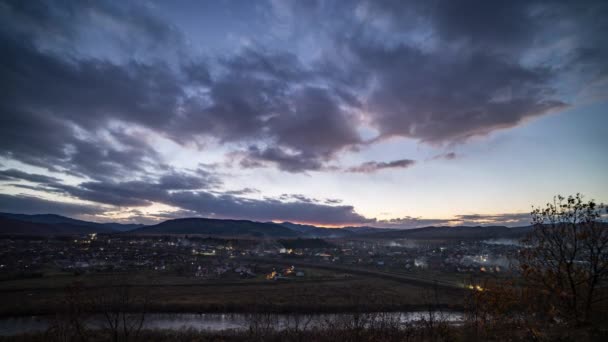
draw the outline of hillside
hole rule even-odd
[[[79,234],[102,233],[115,232],[109,228],[105,227],[83,225],[79,225],[68,223],[49,223],[49,224],[34,222],[22,221],[11,219],[0,215],[0,234],[5,235],[68,235]]]
[[[137,234],[193,234],[215,236],[240,236],[263,237],[295,237],[301,234],[280,225],[272,223],[264,223],[245,220],[232,220],[199,218],[184,218],[165,221],[156,225],[143,227],[130,231],[130,233]]]
[[[90,222],[52,214],[27,215],[23,214],[0,213],[0,234],[49,235],[59,235],[93,233],[131,232],[135,234],[185,234],[230,237],[313,238],[341,238],[358,237],[388,239],[497,239],[502,238],[515,239],[520,238],[530,231],[531,227],[510,228],[502,226],[473,227],[469,226],[451,227],[428,227],[413,229],[386,229],[371,227],[363,227],[325,228],[288,222],[277,224],[270,222],[257,222],[246,220],[212,219],[204,218],[187,218],[170,220],[151,226],[135,224],[103,223]]]
[[[307,225],[297,224],[289,222],[284,222],[279,224],[295,232],[300,233],[308,237],[319,238],[339,238],[348,237],[354,234],[350,231],[346,230],[337,228],[324,228],[318,227],[311,225]]]
[[[60,227],[75,227],[75,231],[79,231],[83,230],[83,227],[90,227],[89,231],[93,232],[106,233],[118,231],[126,231],[141,227],[144,225],[138,224],[103,223],[92,222],[80,220],[54,214],[36,214],[32,215],[7,213],[0,213],[0,218],[3,218],[19,222],[32,223],[53,226],[46,228],[53,229],[63,229]]]
[[[360,234],[377,233],[384,232],[393,231],[396,229],[386,228],[380,228],[368,226],[348,226],[341,228],[342,230],[352,232],[350,233],[356,234]]]
[[[386,231],[361,235],[370,238],[395,239],[405,238],[412,239],[461,239],[465,240],[470,239],[474,240],[506,238],[509,239],[519,239],[532,230],[531,226],[511,228],[503,226],[480,226],[436,227],[432,226],[422,228],[403,230]]]

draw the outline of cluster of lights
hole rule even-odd
[[[480,292],[484,291],[484,288],[479,285],[467,285],[468,289],[473,290],[479,291]]]

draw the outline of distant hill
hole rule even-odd
[[[301,234],[279,224],[257,222],[245,220],[232,220],[199,218],[184,218],[170,220],[151,226],[147,226],[130,231],[130,233],[137,234],[193,234],[213,236],[228,236],[275,237],[296,237]]]
[[[361,235],[362,236],[373,238],[394,239],[406,238],[411,239],[477,239],[497,239],[501,238],[512,239],[517,239],[523,237],[532,230],[531,226],[511,228],[503,226],[480,226],[436,227],[432,226],[423,228],[400,230],[393,230]]]
[[[297,224],[289,222],[282,222],[281,225],[303,234],[309,237],[326,238],[342,238],[362,234],[375,233],[388,231],[392,231],[395,229],[379,228],[368,226],[348,226],[340,228],[327,228],[310,225]]]
[[[311,225],[307,225],[297,224],[289,222],[284,222],[279,224],[280,225],[299,233],[307,237],[320,238],[340,238],[347,237],[353,235],[352,231],[345,230],[338,228],[324,228],[318,227]]]
[[[313,238],[340,238],[359,237],[385,239],[485,239],[519,239],[532,230],[532,226],[512,228],[498,226],[474,227],[470,226],[448,227],[428,227],[413,229],[392,229],[371,227],[367,226],[359,227],[325,228],[308,225],[285,222],[278,224],[271,222],[257,222],[246,220],[239,220],[196,218],[187,218],[170,220],[151,226],[147,226],[136,224],[102,223],[90,222],[52,214],[27,215],[23,214],[0,213],[0,234],[51,235],[83,234],[96,232],[105,233],[127,232],[137,234],[186,234],[225,237]]]
[[[146,226],[143,224],[127,224],[115,223],[111,222],[113,223],[102,223],[101,225],[105,227],[109,228],[115,231],[121,232],[125,232]]]
[[[385,232],[394,231],[394,229],[388,228],[380,228],[368,226],[347,226],[340,229],[351,232],[355,234],[361,234],[374,233]]]
[[[52,214],[36,214],[32,215],[20,214],[4,213],[0,213],[0,217],[3,217],[18,221],[27,222],[47,224],[70,224],[84,226],[94,226],[101,225],[98,223],[84,221],[58,215]]]
[[[67,235],[79,234],[104,233],[114,232],[111,228],[95,226],[82,225],[78,225],[70,223],[45,223],[22,221],[11,219],[4,216],[0,216],[0,235]]]
[[[6,213],[0,213],[0,234],[23,234],[27,235],[40,234],[64,234],[101,233],[110,233],[118,231],[125,231],[137,228],[144,225],[132,224],[106,223],[99,223],[80,220],[53,214],[37,214],[33,215]],[[21,232],[14,227],[21,227]]]

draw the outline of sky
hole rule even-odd
[[[406,229],[431,225],[528,225],[531,208],[552,200],[553,196],[580,193],[599,202],[608,202],[608,3],[604,1],[533,0],[519,1],[445,0],[414,1],[404,0],[117,1],[59,0],[40,1],[0,0],[0,212],[53,213],[87,220],[150,223],[178,217],[203,217],[298,222],[332,227],[366,225]]]

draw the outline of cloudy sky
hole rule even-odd
[[[195,216],[300,222],[330,226],[353,225],[412,227],[436,224],[526,224],[531,205],[541,205],[557,194],[582,193],[599,201],[608,201],[608,3],[604,1],[513,0],[507,1],[404,0],[318,1],[263,0],[259,1],[42,1],[0,0],[0,212],[53,213],[97,221],[150,222],[176,217]]]

